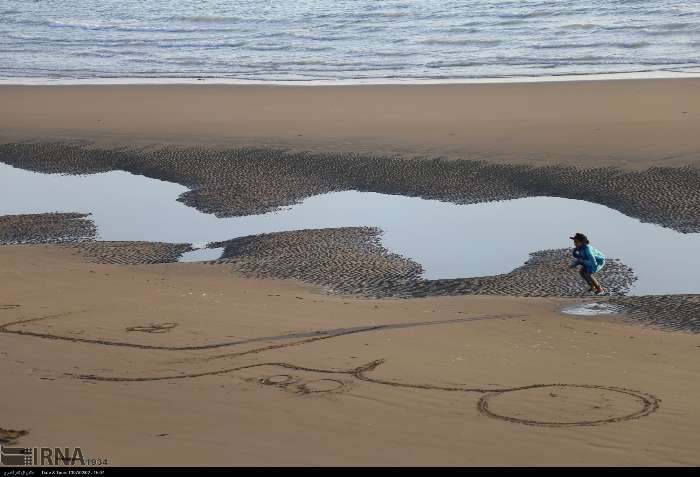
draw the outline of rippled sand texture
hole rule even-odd
[[[489,277],[431,280],[425,280],[420,277],[421,265],[396,255],[387,253],[378,241],[379,230],[371,228],[339,228],[276,233],[235,239],[228,242],[214,243],[211,247],[225,247],[221,262],[229,262],[244,276],[263,278],[291,278],[324,286],[338,293],[374,297],[410,297],[481,294],[486,295],[537,296],[582,296],[585,290],[579,277],[568,269],[570,258],[567,250],[536,251],[524,265],[508,273]],[[627,291],[633,279],[633,270],[611,259],[600,276],[612,294],[620,294]]]
[[[44,214],[28,214],[0,216],[0,244],[27,244],[77,242],[96,239],[96,228],[93,222],[87,219],[88,215],[75,213],[46,213]]]

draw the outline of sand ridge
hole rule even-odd
[[[322,286],[336,293],[374,298],[389,297],[415,297],[475,294],[521,296],[583,296],[585,290],[579,277],[569,269],[570,252],[564,249],[532,252],[527,262],[509,273],[487,277],[429,280],[421,278],[422,269],[419,264],[387,251],[379,241],[380,229],[366,227],[333,228],[274,233],[243,237],[224,242],[215,242],[208,246],[214,248],[225,248],[221,258],[213,262],[230,264],[240,275],[259,278],[296,279]],[[610,259],[601,273],[601,278],[606,284],[611,295],[621,295],[628,291],[634,279],[633,270],[616,260]]]
[[[97,230],[93,222],[87,218],[87,214],[69,213],[24,214],[0,216],[0,244],[63,243],[69,243],[95,240]]]

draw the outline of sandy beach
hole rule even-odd
[[[560,313],[563,307],[592,301],[565,270],[562,251],[534,251],[531,260],[506,275],[459,280],[421,280],[417,263],[387,253],[375,243],[373,229],[311,230],[247,237],[214,244],[226,249],[221,259],[211,263],[175,263],[190,244],[99,241],[90,218],[69,209],[46,214],[0,217],[0,443],[81,446],[90,457],[107,457],[113,465],[699,465],[700,299],[698,295],[623,296],[632,272],[624,263],[611,263],[606,272],[613,293],[601,301],[627,310],[612,317],[576,317]],[[678,79],[479,85],[307,87],[259,86],[0,86],[0,162],[39,172],[80,174],[121,170],[183,185],[189,189],[178,200],[201,211],[225,217],[268,212],[314,195],[341,190],[359,190],[467,203],[552,195],[598,203],[638,219],[686,234],[700,231],[697,209],[700,205],[700,80]]]
[[[696,135],[700,127],[700,79],[693,79],[586,81],[554,83],[376,86],[232,86],[218,85],[66,86],[0,86],[3,113],[0,117],[0,133],[4,142],[20,139],[85,139],[123,145],[162,143],[282,147],[308,151],[395,154],[533,164],[571,164],[588,167],[603,165],[634,168],[696,164],[700,153]]]

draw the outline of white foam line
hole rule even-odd
[[[531,83],[594,81],[644,79],[659,79],[700,78],[700,71],[651,71],[647,72],[580,74],[549,76],[514,76],[487,78],[418,79],[414,78],[392,79],[381,78],[373,79],[313,80],[252,80],[229,78],[179,78],[157,77],[90,78],[0,77],[0,85],[179,85],[203,84],[214,85],[249,85],[272,86],[342,86],[365,85],[421,85]]]

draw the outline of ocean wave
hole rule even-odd
[[[244,40],[236,41],[220,41],[214,42],[209,39],[204,39],[198,42],[192,40],[188,38],[172,38],[168,39],[156,38],[140,40],[130,39],[132,40],[74,39],[67,39],[51,37],[36,37],[25,35],[14,35],[8,38],[17,40],[16,44],[27,45],[59,45],[63,48],[77,47],[114,48],[117,53],[125,47],[136,47],[173,49],[174,48],[200,48],[204,50],[222,48],[233,48],[245,46],[249,42]]]
[[[466,61],[435,61],[424,64],[428,68],[445,68],[464,67],[481,66],[485,63],[482,62]]]
[[[352,28],[353,32],[360,33],[372,33],[384,30],[386,29],[386,26],[380,25],[366,25],[362,26],[356,26]]]
[[[193,16],[177,16],[173,18],[177,20],[194,23],[237,23],[242,21],[243,19],[239,17],[233,16],[200,15],[195,15]]]
[[[660,29],[648,28],[644,29],[644,34],[650,36],[671,36],[686,35],[690,33],[695,34],[700,34],[700,23],[696,24],[692,24],[694,28],[680,28]]]
[[[618,48],[633,49],[643,48],[647,47],[651,45],[651,43],[644,41],[636,41],[632,42],[612,42],[607,45]]]
[[[254,51],[288,51],[294,48],[292,45],[262,45],[259,44],[255,45],[249,45],[246,49]]]
[[[504,26],[517,25],[526,23],[526,19],[508,19],[510,20],[505,20],[495,23],[495,26]]]
[[[60,29],[72,29],[88,31],[109,31],[130,33],[131,32],[192,33],[202,32],[213,33],[217,32],[222,33],[226,32],[237,31],[236,29],[228,28],[215,28],[203,29],[194,27],[190,28],[157,26],[128,25],[121,23],[89,22],[83,21],[67,21],[45,20],[22,19],[11,23],[29,26],[36,26]]]
[[[667,23],[656,25],[652,26],[658,28],[661,30],[673,30],[698,29],[699,25],[697,22],[672,22],[671,23]]]
[[[503,41],[495,39],[490,40],[474,39],[425,39],[423,40],[418,40],[417,43],[427,45],[434,45],[455,46],[459,45],[492,46],[500,45]]]
[[[170,59],[170,63],[171,62],[180,66],[198,66],[205,65],[209,62],[203,59],[195,58],[183,58],[181,59]]]
[[[374,12],[370,11],[368,12],[364,12],[356,15],[361,18],[371,18],[375,17],[384,18],[395,18],[405,16],[408,14],[402,11],[378,11]]]
[[[575,23],[567,25],[565,25],[562,27],[564,30],[569,29],[590,30],[603,27],[603,25],[594,23],[589,23],[585,22],[587,23]]]
[[[570,10],[554,10],[549,9],[545,10],[538,10],[526,12],[509,12],[501,13],[497,15],[498,18],[509,19],[526,19],[542,17],[550,17],[566,15],[570,15],[574,13]]]
[[[440,30],[441,32],[450,33],[470,33],[468,34],[480,32],[482,30],[472,27],[468,27],[461,26],[457,27],[447,27]]]
[[[386,57],[401,57],[416,56],[417,52],[401,51],[372,51],[371,54],[375,56]]]
[[[105,58],[112,58],[119,55],[114,52],[96,51],[79,51],[72,54],[77,57],[84,57]]]
[[[635,49],[642,48],[652,45],[648,42],[644,41],[636,41],[634,42],[609,42],[587,43],[567,43],[545,44],[536,44],[532,46],[533,48],[546,50],[553,49],[565,49],[563,50],[574,49],[601,48],[610,47],[614,48]]]
[[[339,41],[356,39],[358,37],[347,35],[320,35],[298,34],[291,34],[294,38],[302,40],[308,40],[321,42],[326,41]]]
[[[0,21],[0,74],[14,74],[9,65],[32,72],[45,70],[47,75],[102,75],[125,76],[146,74],[179,75],[184,72],[209,77],[243,77],[264,80],[275,77],[318,79],[356,77],[450,77],[543,74],[581,74],[674,68],[699,62],[697,51],[700,46],[700,12],[693,2],[668,2],[664,0],[611,0],[581,1],[557,4],[546,0],[465,0],[461,2],[425,2],[357,0],[350,2],[314,0],[314,8],[273,1],[262,10],[256,2],[199,2],[196,9],[177,10],[157,8],[172,1],[101,0],[92,10],[77,2],[29,2],[22,0],[0,0]]]

